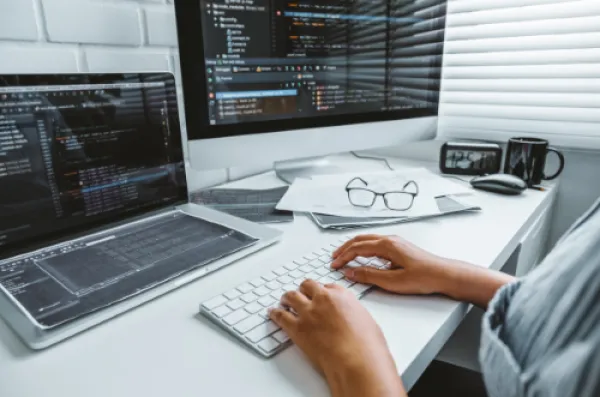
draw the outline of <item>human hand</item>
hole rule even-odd
[[[333,253],[333,260],[332,267],[336,269],[342,268],[357,257],[377,257],[390,261],[392,267],[388,270],[381,270],[368,267],[349,268],[342,270],[347,278],[353,281],[365,284],[375,285],[391,292],[402,294],[423,294],[444,293],[446,278],[444,273],[449,266],[449,261],[432,254],[399,237],[374,235],[362,235],[348,241]]]
[[[312,280],[306,280],[297,291],[288,292],[282,298],[282,305],[292,310],[277,309],[271,310],[271,319],[282,328],[315,366],[325,375],[334,396],[399,396],[404,395],[401,381],[381,330],[367,311],[359,302],[351,292],[337,285],[322,285]]]

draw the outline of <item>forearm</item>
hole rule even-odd
[[[371,365],[374,363],[368,363],[367,368],[345,369],[334,370],[327,374],[326,377],[331,391],[332,397],[406,397],[407,395],[394,365],[392,364],[381,369],[382,365]]]
[[[447,260],[442,267],[443,274],[440,292],[456,300],[470,303],[486,310],[489,303],[495,295],[497,291],[505,285],[515,281],[514,277],[504,273],[483,268],[463,262],[451,260]]]

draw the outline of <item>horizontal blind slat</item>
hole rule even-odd
[[[600,78],[600,68],[598,64],[566,64],[564,65],[549,65],[542,67],[538,65],[519,65],[497,66],[448,66],[444,68],[444,78],[448,79],[459,78],[467,79],[470,78],[487,78],[491,79],[500,78],[528,79],[533,78]]]
[[[518,7],[525,5],[523,4],[532,5],[546,5],[559,3],[563,3],[570,0],[526,0],[528,1],[520,0],[487,0],[483,1],[479,0],[449,0],[449,4],[451,7],[451,11],[455,13],[462,12],[470,12],[475,11],[496,9]]]
[[[571,93],[525,93],[477,92],[445,92],[441,97],[441,101],[448,104],[493,105],[512,105],[561,108],[600,108],[600,93],[579,93],[575,94]]]
[[[551,139],[552,143],[575,147],[600,148],[600,0],[448,0],[446,40],[440,100],[439,135],[443,137],[505,140],[516,135],[531,135]]]
[[[440,110],[440,116],[464,116],[513,119],[526,120],[543,120],[556,121],[579,122],[600,123],[600,111],[596,108],[577,108],[555,107],[527,106],[491,105],[467,104],[462,104],[446,103]]]
[[[600,16],[596,15],[591,16],[549,19],[534,21],[524,21],[484,24],[471,26],[451,27],[446,33],[446,39],[449,41],[484,38],[501,38],[542,35],[563,34],[598,31],[600,24]]]
[[[562,92],[567,93],[600,93],[600,78],[594,79],[579,79],[575,78],[571,79],[553,78],[555,79],[444,79],[443,84],[444,93],[455,91],[486,92],[523,92],[558,93]]]
[[[455,2],[449,1],[447,27],[450,29],[456,26],[469,26],[496,23],[524,21],[532,21],[548,19],[579,17],[583,17],[591,15],[598,15],[600,12],[600,2],[596,0],[581,0],[539,5],[527,5],[531,3],[524,0],[523,5],[510,8],[492,9],[485,9],[480,11],[466,12],[458,12],[455,7]],[[482,4],[489,0],[482,0]]]
[[[562,121],[507,119],[503,118],[481,117],[447,116],[440,119],[439,124],[442,129],[452,129],[455,134],[461,130],[479,133],[479,138],[484,138],[487,132],[494,131],[505,131],[512,134],[518,134],[522,133],[560,135],[562,134],[595,137],[600,141],[600,135],[598,135],[598,124],[586,122],[566,122]]]
[[[447,42],[445,51],[449,54],[460,53],[468,53],[498,51],[510,51],[566,49],[589,48],[596,48],[600,47],[600,26],[599,31],[582,33],[564,34],[502,38],[478,39],[451,41]]]
[[[538,65],[561,64],[592,63],[600,64],[600,48],[588,48],[584,49],[541,50],[527,51],[496,52],[478,53],[445,54],[445,58],[446,66],[476,66],[515,65]]]

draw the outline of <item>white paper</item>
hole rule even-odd
[[[276,209],[301,212],[310,212],[347,217],[415,217],[440,214],[435,198],[440,196],[451,195],[470,194],[473,190],[467,185],[462,185],[439,176],[423,168],[413,168],[404,170],[369,173],[356,173],[316,176],[309,180],[305,179],[297,179],[277,206]],[[383,192],[402,189],[406,183],[411,180],[415,181],[419,187],[419,194],[415,199],[412,208],[406,211],[399,211],[389,210],[384,204],[383,199],[379,196],[373,208],[363,208],[354,206],[349,202],[346,187],[349,182],[356,177],[360,177],[368,182],[368,188],[377,192]]]
[[[356,177],[360,177],[369,183],[369,188],[374,189],[371,185],[375,185],[381,189],[388,189],[393,190],[403,186],[403,182],[410,180],[414,180],[418,184],[420,192],[425,195],[430,195],[437,197],[451,195],[472,194],[473,190],[467,182],[459,182],[436,174],[424,168],[408,168],[403,170],[393,171],[384,171],[365,173],[352,173],[332,175],[316,176],[310,179],[316,182],[331,183],[336,180],[346,180],[346,183]]]
[[[398,171],[358,174],[344,174],[321,176],[317,176],[310,180],[304,179],[297,179],[277,206],[276,209],[301,212],[310,212],[347,217],[414,217],[432,215],[440,213],[435,197],[453,194],[463,194],[472,190],[436,175],[426,169],[418,168]],[[380,196],[372,208],[363,208],[352,205],[349,201],[346,189],[347,184],[355,177],[360,177],[368,182],[368,188],[377,192],[383,192],[403,189],[407,181],[414,180],[419,187],[419,195],[415,198],[412,208],[406,211],[396,211],[388,209]]]

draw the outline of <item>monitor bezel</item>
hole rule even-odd
[[[188,193],[188,184],[185,171],[184,152],[183,148],[184,137],[181,133],[181,123],[176,126],[181,138],[180,158],[176,158],[174,164],[181,164],[183,181],[178,197],[172,200],[153,204],[143,208],[113,214],[79,225],[73,226],[8,243],[0,247],[0,261],[12,257],[59,244],[116,227],[141,218],[153,213],[187,203],[189,198]],[[94,84],[93,79],[99,77],[106,79],[112,79],[116,82],[130,76],[142,76],[146,78],[161,78],[175,89],[177,88],[175,76],[170,72],[138,73],[133,72],[129,73],[56,73],[38,74],[34,73],[12,74],[0,74],[0,87],[8,87],[12,86],[5,83],[7,78],[25,80],[33,78],[39,78],[45,82],[34,84],[27,82],[26,86],[47,85],[63,85],[64,81],[57,80],[67,78],[75,80],[80,79],[79,83],[72,84]],[[172,107],[177,110],[176,118],[181,120],[179,112],[177,96],[172,97]],[[57,84],[47,84],[46,80],[50,80],[56,79]]]
[[[175,0],[175,5],[179,46],[180,65],[182,78],[187,134],[189,140],[200,140],[226,138],[241,136],[315,128],[331,127],[385,121],[402,120],[425,117],[438,116],[439,106],[439,95],[435,108],[388,111],[366,113],[284,119],[280,120],[248,122],[237,124],[230,124],[210,125],[208,117],[207,77],[206,73],[207,67],[204,55],[204,45],[202,25],[202,0],[195,1],[192,6],[189,0]],[[441,92],[441,70],[443,66],[439,65],[440,73],[434,75],[440,83],[437,93]],[[444,54],[445,39],[442,43],[442,58]],[[445,3],[448,0],[439,0]]]

